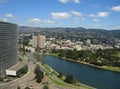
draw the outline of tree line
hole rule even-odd
[[[54,50],[56,49],[52,50],[53,53],[57,53],[59,55],[57,56],[63,57],[74,60],[75,61],[85,62],[91,64],[93,64],[99,66],[103,66],[103,65],[107,66],[120,67],[120,49],[105,49],[103,50],[99,49],[94,51],[88,50],[83,50],[77,51],[76,49],[72,50]]]

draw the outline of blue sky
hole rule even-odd
[[[95,28],[99,28],[111,30],[112,29],[120,29],[120,0],[0,0],[0,19],[4,20],[5,21],[16,23],[21,26],[27,26],[46,27],[76,27]]]

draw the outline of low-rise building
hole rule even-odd
[[[23,62],[18,62],[18,63],[7,69],[6,70],[6,75],[11,76],[17,76],[25,66],[26,68],[27,66],[28,65]]]

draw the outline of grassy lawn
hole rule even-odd
[[[61,82],[49,76],[49,77],[51,80],[52,81],[57,85],[60,86],[64,86],[69,87],[69,85],[64,83],[65,82]]]
[[[77,82],[75,83],[74,84],[74,85],[85,88],[86,89],[95,89],[95,88],[88,86],[78,82]]]
[[[118,67],[106,66],[102,66],[102,68],[114,71],[116,71],[120,72],[120,68]]]
[[[58,53],[50,53],[50,55],[55,56],[57,57],[58,55]]]
[[[43,64],[44,67],[50,72],[56,76],[58,76],[58,73],[51,68],[51,67],[46,64]]]

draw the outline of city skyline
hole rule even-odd
[[[120,29],[120,2],[117,0],[106,0],[101,2],[101,0],[95,0],[97,1],[91,0],[36,0],[32,1],[25,0],[27,1],[21,0],[20,1],[14,0],[1,0],[0,3],[0,19],[3,19],[4,21],[13,22],[18,24],[21,26],[25,26],[44,27],[77,27],[94,28],[98,28],[112,30],[116,29]]]

